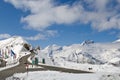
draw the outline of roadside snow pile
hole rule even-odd
[[[79,65],[84,65],[84,64],[87,66],[84,66],[86,70],[87,69],[92,67],[92,69],[96,67],[93,66],[96,66],[97,70],[95,69],[90,71],[105,71],[105,69],[108,69],[103,66],[105,65],[110,66],[115,67],[115,71],[118,70],[120,71],[120,69],[118,68],[117,68],[120,64],[120,60],[118,60],[119,57],[120,59],[120,43],[94,43],[94,41],[90,40],[92,41],[84,41],[83,43],[79,44],[75,44],[68,46],[63,46],[63,47],[55,45],[56,44],[46,47],[45,49],[41,50],[37,56],[38,57],[40,62],[42,62],[43,59],[45,59],[45,63],[51,65],[59,66],[63,67],[67,67],[69,66],[71,68],[75,68],[72,63],[76,64],[78,65],[76,69],[78,69],[82,66]],[[98,68],[100,68],[101,66],[101,70],[98,70]],[[116,60],[117,57],[117,61]],[[70,65],[67,65],[68,64]]]
[[[33,72],[23,73],[19,73],[15,74],[11,77],[10,77],[5,80],[99,80],[99,77],[102,75],[100,74],[96,75],[98,74],[76,74],[68,73],[64,73],[53,71],[36,71],[38,72]]]
[[[85,74],[80,74],[66,73],[59,72],[53,71],[34,71],[36,72],[21,73],[17,73],[12,76],[8,78],[5,79],[8,80],[120,80],[120,74],[108,73],[93,73],[89,74],[91,73]]]

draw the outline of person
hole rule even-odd
[[[27,62],[26,65],[26,70],[28,71],[29,64]]]
[[[35,61],[33,57],[32,62],[32,68],[33,66],[34,64],[35,66]]]
[[[38,58],[35,58],[35,65],[38,65]]]
[[[45,64],[45,58],[43,58],[42,61],[43,64]]]

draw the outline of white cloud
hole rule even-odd
[[[4,39],[9,38],[12,36],[8,34],[0,34],[0,39]]]
[[[20,36],[22,37],[27,40],[35,41],[38,40],[44,40],[50,37],[53,37],[57,35],[59,33],[57,31],[53,30],[47,30],[41,33],[39,33],[33,36],[28,36],[30,37],[26,36]],[[4,33],[6,34],[0,34],[0,39],[6,39],[12,37],[10,34]],[[13,35],[15,36],[19,36],[20,35]]]
[[[43,29],[42,30],[47,28],[48,27],[53,24],[67,24],[72,23],[78,19],[78,15],[79,15],[78,13],[80,12],[78,8],[79,7],[73,6],[74,7],[70,7],[67,5],[57,6],[53,6],[53,4],[49,2],[49,3],[44,0],[45,1],[41,0],[44,2],[42,3],[47,3],[43,5],[45,6],[37,6],[32,8],[31,9],[31,14],[27,16],[22,18],[21,20],[23,23],[27,23],[28,27],[34,29],[39,30]],[[39,3],[40,0],[37,2],[35,3]],[[46,6],[47,5],[52,5],[50,6]],[[42,4],[41,2],[39,5]],[[48,1],[50,0],[46,0]],[[39,10],[36,10],[37,9]]]
[[[27,40],[31,40],[33,41],[40,40],[44,40],[48,38],[49,37],[53,37],[59,32],[56,31],[48,30],[42,33],[36,34],[38,35],[27,37],[23,37]]]
[[[45,38],[45,36],[41,34],[37,34],[37,35],[29,37],[23,37],[27,40],[33,40],[31,41],[40,40],[44,40]]]
[[[101,31],[111,29],[120,29],[120,19],[119,15],[120,7],[120,0],[84,0],[80,0],[74,3],[73,4],[73,5],[66,4],[56,5],[56,2],[53,2],[56,0],[5,0],[3,1],[8,2],[12,4],[18,9],[22,9],[26,11],[26,10],[30,11],[30,14],[26,16],[21,18],[21,22],[26,23],[28,28],[38,30],[44,30],[49,29],[47,28],[53,24],[71,24],[75,22],[79,22],[87,25],[89,22],[93,29],[98,29],[96,30]],[[114,4],[115,1],[116,1],[117,4]]]
[[[58,32],[54,30],[55,31],[51,30],[48,30],[44,33],[46,33],[48,37],[54,37],[57,33],[58,35]]]
[[[4,0],[7,2],[11,3],[17,8],[25,10],[29,10],[31,12],[30,14],[26,16],[21,18],[21,22],[26,23],[28,28],[34,29],[37,30],[43,30],[50,26],[50,25],[55,24],[69,24],[74,22],[79,18],[78,16],[80,13],[79,8],[81,7],[79,7],[75,5],[74,5],[71,7],[68,6],[70,5],[65,5],[55,6],[55,2],[54,4],[53,0]]]

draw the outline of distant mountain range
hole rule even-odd
[[[115,41],[113,42],[116,43],[120,42],[120,39],[119,39]]]
[[[49,57],[53,56],[52,57],[52,58],[57,59],[59,58],[60,60],[60,58],[65,60],[68,61],[78,63],[82,63],[82,64],[86,63],[91,64],[109,64],[120,65],[120,40],[115,41],[112,43],[113,42],[109,43],[94,43],[94,41],[92,40],[87,40],[89,41],[85,41],[80,44],[75,44],[68,46],[59,46],[54,44],[50,46],[47,46],[45,49],[41,50],[41,53],[48,55],[50,55]]]
[[[70,62],[80,63],[85,64],[83,63],[94,64],[109,64],[120,65],[120,40],[117,40],[113,42],[109,43],[96,43],[92,40],[88,40],[86,41],[85,41],[80,44],[73,44],[69,46],[59,46],[55,44],[51,45],[48,46],[40,51],[41,54],[37,56],[43,57],[42,56],[42,55],[54,58],[55,59],[63,59]],[[7,47],[12,47],[14,52],[16,53],[20,53],[21,50],[25,50],[29,48],[32,47],[28,42],[21,37],[17,36],[15,36],[8,39],[2,40],[0,42],[0,49],[3,49]],[[26,48],[26,44],[27,46],[28,48]]]

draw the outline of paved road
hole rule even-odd
[[[11,76],[15,73],[22,73],[27,72],[26,67],[25,69],[26,64],[25,64],[29,56],[31,56],[31,54],[23,57],[19,60],[20,64],[19,65],[5,70],[1,71],[0,72],[0,80],[6,80],[4,79]],[[46,69],[43,68],[38,68],[34,69],[28,69],[28,71],[36,71],[40,70],[41,71]]]
[[[19,65],[5,70],[1,71],[0,72],[0,80],[6,80],[4,79],[11,76],[15,73],[22,73],[27,72],[26,67],[25,69],[26,63],[25,65],[26,61],[28,63],[27,61],[28,57],[33,56],[33,54],[28,55],[23,57],[19,60],[20,64]],[[78,70],[70,69],[63,68],[51,66],[45,65],[37,65],[42,67],[44,68],[37,68],[31,69],[33,68],[27,70],[30,71],[44,71],[49,70],[54,71],[58,71],[70,73],[90,73],[90,72]],[[29,64],[31,64],[30,62]]]
[[[46,65],[41,65],[43,64],[39,65],[40,66],[44,68],[46,70],[57,71],[70,73],[91,73],[93,72],[84,71],[80,70],[70,69],[58,67]]]
[[[86,71],[78,70],[73,69],[69,69],[60,67],[52,66],[42,64],[40,65],[41,64],[37,65],[40,66],[44,68],[46,70],[57,71],[70,73],[93,73],[89,71],[90,72]],[[34,57],[34,54],[32,54],[31,57]]]

